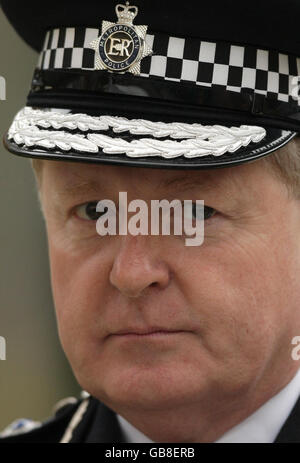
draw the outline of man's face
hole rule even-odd
[[[299,202],[288,197],[285,186],[268,171],[266,166],[260,161],[231,168],[196,171],[165,170],[46,161],[43,167],[42,198],[48,234],[53,292],[61,342],[81,387],[115,410],[129,409],[160,410],[183,406],[195,407],[227,400],[233,401],[256,390],[263,394],[281,388],[290,378],[297,365],[291,358],[291,338],[299,333],[300,325],[299,301],[300,297],[300,213]],[[150,205],[152,199],[204,200],[205,205],[218,211],[205,221],[205,237],[202,246],[186,246],[184,236],[166,235],[153,236],[149,235],[100,236],[96,230],[96,222],[81,205],[109,198],[117,204],[119,191],[127,192],[129,202],[133,199],[142,199]],[[170,334],[129,336],[115,333],[149,329],[153,327],[174,331]],[[198,185],[184,188],[171,181],[176,177],[198,180]]]

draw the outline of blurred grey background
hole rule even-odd
[[[1,264],[0,269],[0,335],[6,339],[6,360],[0,360],[0,430],[16,418],[24,417],[39,420],[44,419],[51,415],[54,404],[59,400],[67,396],[78,396],[80,391],[61,348],[56,330],[56,324],[50,285],[46,235],[43,220],[39,208],[34,179],[29,160],[6,152],[1,143],[0,148],[0,204],[1,208],[0,233]],[[23,42],[15,32],[0,9],[0,75],[6,79],[6,101],[0,101],[0,133],[2,138],[17,111],[25,105],[35,65],[39,56]]]

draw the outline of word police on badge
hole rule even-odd
[[[126,1],[126,5],[118,4],[115,9],[118,18],[118,22],[114,23],[107,21],[102,21],[102,27],[101,36],[90,43],[90,47],[94,49],[96,53],[95,64],[95,68],[99,70],[107,70],[120,73],[129,72],[136,75],[140,75],[140,63],[142,59],[152,53],[152,49],[146,44],[145,39],[148,26],[144,25],[133,25],[133,21],[139,12],[137,6],[131,6]]]

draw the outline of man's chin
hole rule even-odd
[[[135,367],[127,368],[123,367],[105,372],[103,369],[100,374],[89,375],[89,381],[86,381],[87,376],[78,377],[78,380],[84,390],[85,390],[102,402],[113,409],[134,408],[153,410],[158,409],[158,410],[172,408],[194,402],[203,395],[207,395],[209,391],[208,385],[205,378],[195,378],[195,375],[189,376],[186,371],[178,369],[176,371],[171,365],[168,367],[154,367],[149,368],[141,367]]]

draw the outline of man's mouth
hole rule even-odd
[[[163,328],[150,328],[146,329],[130,328],[120,330],[111,334],[110,336],[122,338],[157,338],[157,339],[165,337],[170,337],[182,333],[186,333],[186,330],[174,330]]]

